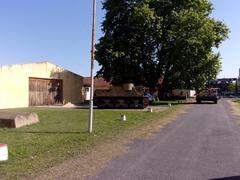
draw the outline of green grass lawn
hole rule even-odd
[[[177,105],[187,103],[187,100],[159,100],[161,101],[157,101],[153,102],[153,106],[164,105],[169,105],[169,104],[173,105]]]
[[[166,116],[177,110],[179,106],[175,106],[162,112],[157,112],[151,113],[140,111],[94,110],[94,116],[93,133],[89,134],[87,131],[88,110],[78,109],[58,109],[36,108],[15,109],[11,111],[22,111],[35,112],[39,115],[40,123],[17,129],[0,128],[0,143],[4,143],[8,144],[9,154],[9,160],[6,162],[0,162],[0,179],[6,179],[27,178],[35,175],[65,160],[75,157],[85,152],[93,146],[102,142],[106,139],[118,136],[121,132],[126,131],[139,126],[144,126],[144,124],[156,121],[161,121]],[[120,121],[120,115],[124,113],[127,117],[127,121],[125,122]]]
[[[233,101],[240,104],[240,100],[239,99],[237,100]]]

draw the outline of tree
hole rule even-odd
[[[163,28],[163,35],[161,41],[163,45],[159,56],[162,60],[163,66],[164,80],[162,86],[162,90],[169,88],[185,88],[190,89],[194,88],[196,89],[202,87],[207,80],[215,78],[220,69],[220,54],[215,54],[212,50],[213,46],[217,48],[222,41],[227,37],[228,30],[224,24],[209,17],[209,16],[212,11],[212,5],[206,0],[198,0],[194,1],[186,0],[180,1],[172,1],[168,6],[165,4],[165,9],[159,9],[158,15],[164,16],[165,21],[163,23],[165,28]],[[155,4],[160,3],[159,7],[163,6],[163,1],[156,1]]]
[[[221,67],[220,60],[220,54],[214,53],[213,48],[218,48],[222,41],[227,38],[228,30],[226,26],[221,22],[217,21],[210,17],[213,8],[211,4],[208,0],[145,0],[104,0],[103,7],[106,11],[106,15],[102,27],[104,35],[96,46],[96,59],[102,67],[96,74],[103,77],[114,84],[120,84],[130,82],[147,86],[153,89],[157,86],[159,78],[163,80],[159,87],[162,94],[172,88],[185,88],[189,89],[202,87],[207,80],[215,78]]]
[[[114,84],[119,84],[133,82],[136,84],[142,84],[153,87],[157,83],[158,75],[157,63],[158,63],[156,51],[159,45],[155,37],[161,35],[161,20],[149,6],[148,0],[143,1],[109,0],[102,4],[106,12],[105,20],[103,23],[103,32],[106,34],[100,40],[96,47],[96,58],[98,62],[102,67],[98,73],[98,75],[103,76],[106,80],[110,81]]]

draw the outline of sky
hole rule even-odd
[[[48,61],[83,76],[90,76],[91,29],[92,9],[92,0],[0,0],[0,65],[13,64],[21,64],[45,61]],[[215,19],[223,21],[229,28],[231,32],[228,39],[222,43],[221,47],[217,50],[222,55],[222,70],[218,77],[221,78],[226,77],[237,77],[240,66],[240,37],[238,34],[240,31],[240,22],[239,24],[240,13],[239,9],[240,5],[240,0],[211,0],[215,9],[212,15]],[[97,0],[97,12],[96,35],[96,42],[102,35],[101,26],[104,16],[104,11],[102,8],[101,0]],[[100,68],[95,60],[95,72]]]

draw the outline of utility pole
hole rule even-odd
[[[236,89],[235,91],[237,96],[238,92],[238,78],[236,78],[236,88],[235,86]]]
[[[93,123],[93,100],[94,84],[94,78],[93,74],[94,68],[94,62],[95,56],[94,58],[95,48],[95,37],[96,21],[96,0],[93,0],[93,9],[92,26],[92,38],[91,55],[91,84],[90,95],[89,110],[89,114],[88,129],[89,133],[92,133]]]

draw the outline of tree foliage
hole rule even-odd
[[[218,48],[222,41],[226,39],[228,34],[228,29],[223,23],[212,18],[210,15],[213,9],[212,4],[207,0],[112,0],[105,0],[102,5],[106,12],[105,19],[102,25],[104,35],[96,46],[96,59],[102,68],[96,74],[103,77],[114,84],[119,84],[131,82],[155,88],[161,78],[162,80],[159,86],[162,92],[172,88],[187,88],[189,89],[202,87],[207,80],[214,79],[220,70],[221,65],[219,53],[215,53],[213,49]]]

